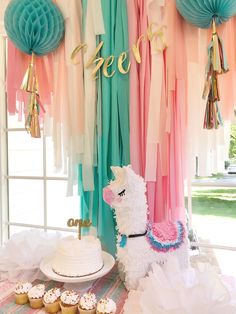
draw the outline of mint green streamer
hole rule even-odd
[[[116,70],[115,75],[111,78],[107,78],[100,72],[97,82],[98,95],[97,110],[97,128],[96,132],[97,138],[98,163],[94,170],[95,191],[91,192],[84,192],[82,189],[82,168],[79,166],[79,182],[81,199],[82,217],[85,218],[92,217],[92,224],[98,228],[98,234],[101,240],[104,249],[114,255],[116,251],[116,235],[115,222],[112,209],[103,201],[102,194],[104,188],[112,177],[110,166],[120,166],[129,164],[130,160],[129,123],[129,74],[124,75],[119,72],[117,66],[117,58],[109,70]],[[105,29],[105,34],[99,37],[98,41],[105,41],[101,51],[101,55],[104,59],[111,55],[117,56],[124,51],[128,51],[128,24],[126,0],[111,0],[113,1],[102,0],[102,6]],[[83,0],[83,5],[86,6],[87,1]],[[127,62],[124,66],[126,68]]]

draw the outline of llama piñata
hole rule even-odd
[[[148,223],[148,208],[146,198],[146,185],[143,178],[137,175],[129,165],[124,167],[111,167],[116,179],[103,189],[103,198],[111,207],[115,209],[115,216],[117,223],[118,232],[117,243],[117,256],[120,273],[127,289],[136,289],[139,279],[145,276],[149,270],[150,266],[153,262],[157,262],[162,265],[167,259],[170,254],[175,254],[178,258],[181,267],[188,267],[188,248],[185,227],[181,221],[171,222],[165,222],[154,224]]]

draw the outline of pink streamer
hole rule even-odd
[[[132,65],[130,75],[130,118],[131,116],[130,123],[131,134],[130,143],[131,163],[135,172],[136,172],[144,176],[146,155],[146,136],[147,130],[148,112],[150,88],[150,43],[147,41],[141,41],[140,49],[142,60],[141,64],[137,64],[132,53],[131,58]],[[129,23],[129,36],[130,46],[132,46],[137,40],[140,35],[146,33],[148,25],[148,22],[146,10],[146,2],[143,0],[127,0]]]
[[[13,115],[19,112],[16,106],[17,102],[20,102],[26,104],[28,99],[27,95],[23,91],[19,90],[29,63],[30,61],[30,56],[25,54],[17,49],[9,39],[8,41],[8,53],[7,76],[7,84],[8,106],[8,112]],[[52,61],[52,56],[50,55],[41,58],[37,57],[36,60],[36,68],[39,85],[39,91],[41,102],[44,104],[51,105],[51,93],[53,92],[51,82],[53,82]]]
[[[174,1],[166,1],[161,22],[157,19],[160,15],[160,7],[156,5],[157,2],[151,0],[146,3],[150,6],[149,16],[150,22],[160,22],[168,26],[167,36],[168,48],[165,53],[152,54],[150,60],[150,50],[148,44],[142,46],[141,54],[142,60],[141,65],[136,65],[137,71],[131,70],[130,76],[131,88],[130,110],[131,122],[131,162],[135,170],[144,175],[147,181],[147,190],[150,219],[156,222],[166,220],[184,219],[185,215],[184,205],[183,180],[185,171],[184,152],[187,121],[187,104],[186,100],[187,86],[187,74],[185,51],[186,50],[183,26],[183,21],[177,13]],[[147,26],[147,13],[143,6],[145,1],[139,1],[139,11],[143,14],[138,16],[137,8],[130,3],[129,13],[131,41],[135,42],[140,33],[145,33]],[[141,27],[138,33],[135,25],[135,15]],[[179,62],[179,60],[185,60],[185,62]]]

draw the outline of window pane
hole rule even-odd
[[[47,137],[46,140],[46,164],[47,162],[46,169],[46,175],[50,177],[66,177],[67,175],[63,170],[63,168],[61,171],[56,169],[55,167],[54,160],[54,151],[53,142],[52,138]]]
[[[18,116],[17,114],[13,115],[8,114],[7,120],[8,118],[7,124],[8,122],[8,128],[21,128],[25,129],[24,115],[22,118],[22,121],[19,121]]]
[[[21,223],[42,225],[44,221],[44,204],[43,185],[43,181],[33,180],[9,180],[9,199],[10,221],[12,222]]]
[[[236,247],[235,238],[236,240],[236,189],[232,187],[227,188],[225,187],[212,187],[194,187],[192,196],[193,204],[193,226],[196,231],[198,238],[198,240],[207,243],[220,245],[227,246],[232,246]]]
[[[8,135],[9,160],[9,175],[19,176],[43,176],[43,142],[42,138],[40,139],[31,138],[31,136],[25,131],[20,131],[16,132],[9,132]]]
[[[70,218],[80,218],[80,198],[76,195],[76,191],[74,191],[75,196],[71,197],[66,197],[67,181],[47,181],[47,210],[48,214],[47,218],[47,222],[49,226],[67,228],[67,220]]]

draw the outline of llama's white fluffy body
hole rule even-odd
[[[128,289],[136,289],[139,279],[144,277],[150,269],[150,265],[154,262],[162,264],[167,260],[169,255],[175,255],[178,257],[181,267],[188,267],[188,249],[187,238],[180,248],[174,251],[164,253],[153,250],[149,242],[145,236],[130,238],[128,236],[137,234],[144,234],[147,229],[148,219],[148,208],[146,198],[146,185],[143,178],[134,173],[134,172],[130,166],[125,167],[112,167],[115,178],[104,190],[104,199],[111,207],[115,209],[115,217],[117,222],[117,226],[119,234],[117,238],[117,256],[120,274],[123,281]],[[127,235],[127,241],[123,248],[121,245],[122,235]]]

